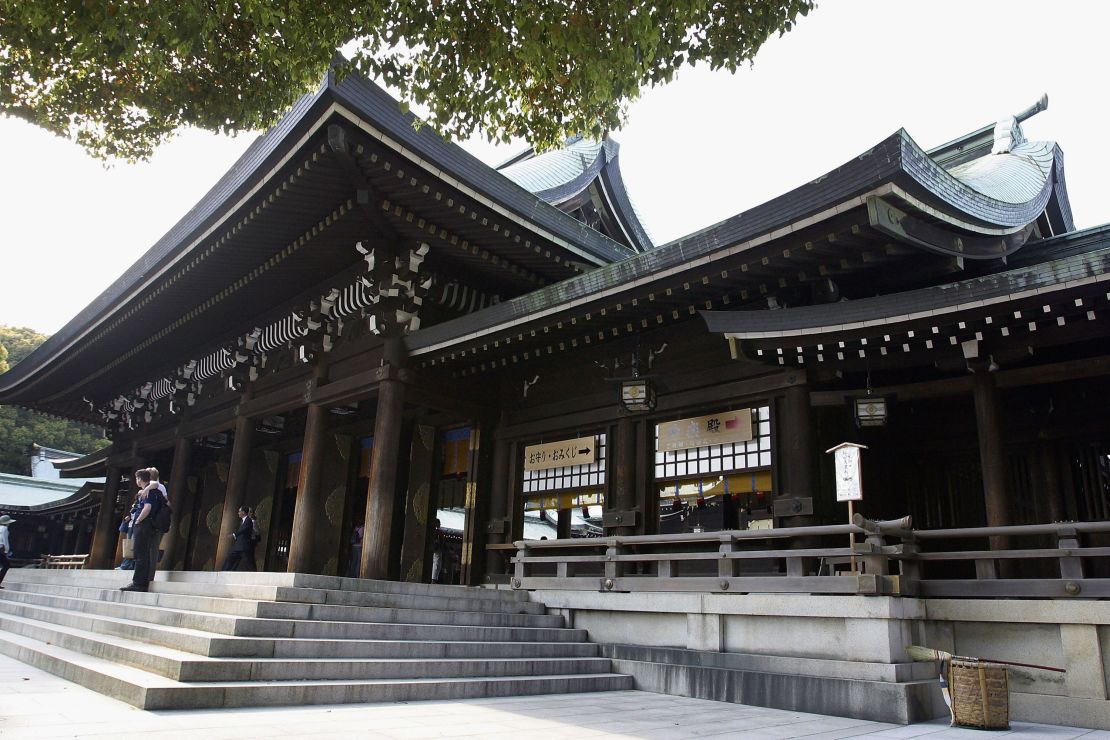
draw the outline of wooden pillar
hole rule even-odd
[[[523,538],[524,511],[523,506],[522,481],[523,454],[522,443],[515,441],[507,444],[508,462],[506,481],[507,490],[505,495],[507,523],[506,533],[506,542],[515,542]]]
[[[326,442],[326,424],[328,413],[327,408],[316,405],[308,406],[293,521],[290,542],[287,572],[315,573],[315,563],[319,560],[314,550],[317,529],[324,522],[323,510],[325,493],[322,489],[321,478]]]
[[[1047,504],[1048,521],[1055,522],[1063,521],[1065,517],[1059,472],[1054,447],[1051,443],[1042,443],[1038,449],[1039,458],[1040,478],[1038,482],[1041,490],[1036,493],[1042,497]]]
[[[184,550],[184,540],[190,533],[187,525],[188,517],[186,503],[186,482],[192,459],[192,439],[185,437],[178,437],[175,443],[174,452],[168,488],[169,499],[174,513],[171,531],[165,537],[165,550],[162,562],[167,570],[176,568]]]
[[[467,585],[479,585],[483,579],[486,567],[486,532],[489,515],[489,505],[492,494],[493,425],[487,421],[475,422],[471,432],[469,468],[467,487],[463,546],[460,567],[460,583]]]
[[[119,522],[115,515],[115,505],[119,490],[121,471],[117,466],[108,466],[106,474],[105,488],[102,495],[94,533],[93,541],[87,567],[91,569],[109,569],[113,567],[112,559],[118,536]]]
[[[65,532],[60,554],[66,555],[75,554],[75,547],[77,535],[77,523],[73,520],[63,525],[63,527],[68,527]]]
[[[571,538],[572,526],[572,509],[568,508],[560,508],[557,513],[556,536],[559,539],[567,539]]]
[[[51,520],[49,525],[51,529],[48,534],[48,538],[45,551],[48,554],[60,554],[62,541],[64,538],[64,524],[60,521]],[[96,531],[95,522],[94,524],[94,536]]]
[[[614,441],[612,474],[613,482],[611,487],[612,501],[607,503],[605,509],[622,513],[626,517],[625,522],[615,528],[613,532],[605,532],[619,536],[632,535],[636,533],[636,522],[631,513],[636,507],[636,424],[633,418],[626,416],[620,419],[616,426],[616,437]]]
[[[398,380],[390,378],[380,382],[375,421],[374,436],[364,529],[361,574],[363,578],[388,579],[390,567],[390,544],[396,488],[396,476],[403,418],[404,396],[404,385]]]
[[[402,580],[412,582],[424,582],[431,565],[425,557],[429,549],[428,536],[436,517],[433,508],[432,484],[435,478],[434,462],[435,458],[436,428],[428,425],[415,424],[413,429],[410,458],[404,532],[400,572]]]
[[[90,541],[92,532],[90,531],[89,524],[85,519],[80,519],[74,524],[77,528],[77,537],[75,554],[85,554],[89,552]]]
[[[997,390],[994,375],[985,368],[980,368],[973,371],[973,392],[986,514],[986,523],[989,527],[1010,525],[1010,508],[1006,488],[1006,460]],[[1008,537],[990,537],[992,549],[1007,549]]]
[[[233,542],[231,535],[239,526],[238,507],[245,501],[244,496],[248,478],[255,425],[254,419],[240,416],[236,420],[233,439],[233,445],[223,504],[220,529],[216,544],[215,569],[219,569],[230,552]]]
[[[491,466],[490,497],[488,510],[487,545],[502,545],[512,542],[512,525],[510,514],[512,504],[509,481],[510,475],[510,445],[507,440],[495,436]],[[509,574],[507,550],[487,552],[485,568],[486,582],[504,582]]]
[[[1006,494],[1006,462],[997,392],[994,375],[984,368],[973,372],[973,389],[984,496],[986,507],[987,526],[1002,526],[1010,523],[1008,498]]]
[[[777,466],[780,477],[782,494],[790,498],[815,498],[814,475],[815,462],[813,440],[814,432],[808,384],[800,383],[786,388],[776,432],[780,441],[779,447],[781,456]],[[789,527],[806,526],[814,523],[813,515],[783,517],[782,526]]]
[[[510,483],[510,443],[502,438],[496,438],[494,442],[491,476],[489,517],[492,524],[490,542],[495,543],[505,543],[511,540],[511,526],[509,521],[512,504],[512,487]]]

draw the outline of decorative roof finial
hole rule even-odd
[[[1038,101],[1025,110],[1015,115],[999,120],[995,127],[992,154],[1004,154],[1009,152],[1026,141],[1020,124],[1037,113],[1048,108],[1048,97],[1045,93]]]

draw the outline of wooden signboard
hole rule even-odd
[[[834,463],[836,486],[836,496],[838,502],[858,501],[862,499],[862,489],[860,455],[860,447],[853,445],[844,445],[834,450]]]
[[[860,458],[860,450],[868,448],[864,446],[847,441],[825,451],[834,455],[834,472],[837,502],[848,502],[848,524],[854,523],[854,502],[862,500],[862,474]],[[858,575],[855,550],[855,534],[853,530],[849,535],[851,572],[853,576]]]
[[[659,425],[659,436],[658,451],[662,452],[749,441],[753,439],[751,409],[748,408],[663,423]]]
[[[596,437],[590,437],[573,439],[528,446],[525,449],[525,471],[535,471],[552,468],[591,464],[595,462],[596,454]]]

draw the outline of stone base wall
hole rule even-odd
[[[905,650],[911,644],[926,645],[957,654],[1063,667],[1067,674],[1021,668],[1011,668],[1011,717],[1016,720],[1110,729],[1107,679],[1110,674],[1110,603],[1089,601],[935,600],[892,597],[754,594],[608,593],[552,590],[535,592],[533,596],[564,616],[569,626],[586,629],[619,671],[635,675],[639,689],[887,722],[910,723],[947,715],[932,664],[910,662]]]

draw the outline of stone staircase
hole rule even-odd
[[[200,708],[427,700],[632,689],[633,678],[615,673],[583,630],[565,628],[562,616],[546,614],[544,605],[529,601],[527,594],[495,590],[281,573],[159,572],[148,593],[123,593],[117,589],[131,580],[123,571],[10,570],[0,594],[0,653],[144,709]]]

